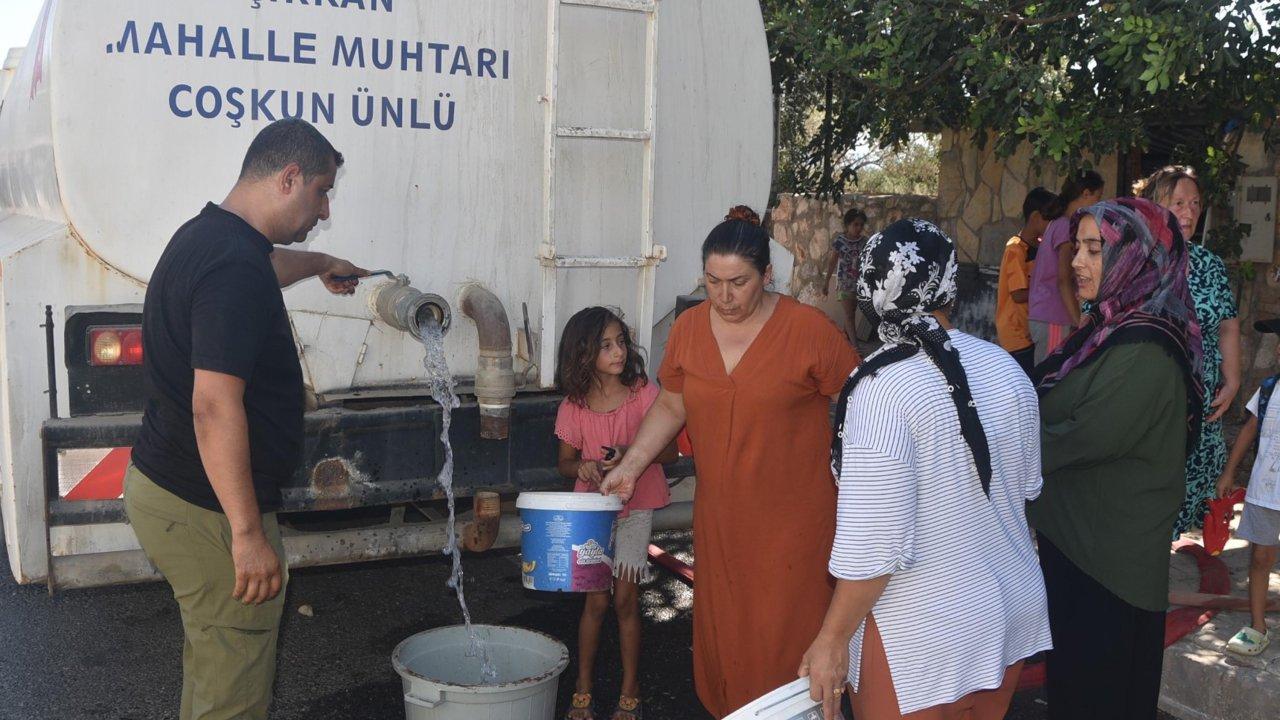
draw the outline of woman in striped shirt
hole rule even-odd
[[[852,374],[841,397],[840,429],[832,450],[839,481],[837,533],[828,569],[839,581],[822,627],[800,665],[799,674],[810,678],[812,698],[824,701],[827,720],[833,718],[847,683],[857,720],[944,718],[966,713],[975,720],[1003,718],[1025,658],[1051,647],[1044,584],[1025,517],[1025,503],[1040,493],[1038,418],[1036,393],[1014,360],[998,347],[953,329],[945,313],[956,297],[954,243],[930,222],[902,219],[869,240],[863,252],[858,296],[866,316],[879,320],[883,347]]]

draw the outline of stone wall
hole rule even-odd
[[[847,195],[838,203],[793,195],[783,195],[771,216],[773,238],[796,256],[790,291],[801,301],[821,308],[842,327],[844,322],[843,312],[834,292],[823,298],[821,288],[831,253],[831,239],[842,230],[842,214],[851,207],[858,207],[868,214],[866,232],[869,236],[903,217],[919,217],[938,223],[936,198],[916,195]],[[958,326],[974,335],[990,339],[994,337],[994,324],[996,274],[993,268],[980,268],[968,261],[962,268],[958,279],[959,293],[954,320]]]
[[[1056,193],[1062,180],[1052,164],[1031,162],[1028,146],[1007,158],[997,157],[991,147],[979,150],[967,134],[944,132],[941,141],[939,197],[849,195],[838,203],[785,194],[772,214],[772,236],[796,256],[791,291],[800,300],[820,307],[839,322],[843,316],[834,292],[824,299],[819,291],[833,235],[841,230],[841,217],[845,209],[855,206],[867,211],[869,235],[902,217],[916,216],[932,220],[956,240],[962,264],[979,266],[964,268],[956,317],[967,331],[990,338],[994,299],[995,275],[1006,241],[1022,227],[1021,204],[1027,190],[1040,184]],[[1253,263],[1250,279],[1239,265],[1230,266],[1240,308],[1242,333],[1242,386],[1235,405],[1241,408],[1264,377],[1280,371],[1280,361],[1275,357],[1280,338],[1255,332],[1252,325],[1256,319],[1280,318],[1280,250],[1275,251],[1271,264]],[[1239,149],[1249,176],[1280,176],[1280,154],[1268,153],[1259,137],[1248,136]],[[1105,197],[1115,197],[1118,163],[1114,155],[1094,159],[1093,166],[1106,178]],[[1280,235],[1280,212],[1276,231]]]
[[[831,241],[842,229],[843,213],[854,206],[861,209],[869,216],[865,234],[869,235],[904,217],[918,217],[936,222],[936,198],[916,195],[847,195],[837,202],[796,195],[781,195],[778,206],[771,211],[771,231],[775,240],[791,251],[795,259],[790,291],[792,295],[804,302],[825,307],[820,290],[831,252]],[[839,318],[841,313],[833,291],[829,296],[833,317]]]
[[[979,150],[967,134],[944,133],[941,138],[940,182],[937,204],[939,225],[956,239],[963,261],[976,262],[989,275],[989,268],[999,264],[1005,242],[1021,228],[1021,202],[1028,189],[1040,184],[1055,192],[1060,188],[1061,177],[1050,163],[1031,163],[1028,146],[1008,158],[998,158],[990,147]],[[1253,263],[1251,279],[1238,264],[1229,266],[1240,307],[1242,334],[1242,386],[1235,406],[1242,407],[1264,376],[1280,372],[1276,351],[1280,340],[1274,335],[1261,335],[1252,329],[1255,319],[1280,317],[1280,251],[1275,252],[1271,264]],[[1246,176],[1280,176],[1280,156],[1267,152],[1259,136],[1246,136],[1239,150],[1247,169]],[[1094,159],[1093,166],[1106,179],[1105,197],[1115,197],[1118,165],[1114,155]],[[959,312],[968,314],[971,322],[981,320],[981,302]],[[984,289],[977,296],[986,298]],[[1280,234],[1280,216],[1276,228]]]
[[[1280,317],[1280,250],[1273,250],[1272,264],[1252,263],[1253,279],[1246,279],[1240,269],[1235,269],[1236,278],[1233,284],[1237,289],[1242,333],[1242,386],[1236,401],[1237,408],[1241,408],[1264,377],[1280,372],[1280,363],[1276,356],[1278,340],[1276,334],[1258,334],[1252,327],[1256,320]],[[1280,156],[1267,152],[1259,136],[1246,136],[1238,150],[1246,166],[1245,176],[1280,176]],[[1277,218],[1277,232],[1280,233],[1280,218]]]
[[[969,134],[946,131],[940,137],[940,173],[937,206],[939,224],[957,243],[961,261],[986,266],[998,266],[1007,240],[1022,228],[1021,206],[1028,190],[1039,185],[1057,193],[1063,180],[1052,163],[1035,163],[1031,161],[1029,145],[1023,144],[1014,155],[1003,158],[997,156],[991,143],[981,150],[972,142]],[[1094,167],[1106,180],[1105,194],[1114,195],[1118,166],[1115,155],[1092,159]]]

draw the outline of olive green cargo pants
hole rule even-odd
[[[225,515],[198,507],[158,486],[130,464],[124,480],[125,511],[145,553],[170,584],[180,608],[184,631],[181,720],[266,720],[272,694],[278,634],[288,576],[286,568],[280,593],[273,600],[251,607],[232,598],[235,576],[231,552],[231,529]],[[275,514],[264,514],[263,527],[283,566],[285,557]]]

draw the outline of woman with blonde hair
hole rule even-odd
[[[1221,420],[1241,386],[1241,351],[1238,309],[1223,260],[1201,244],[1192,242],[1202,213],[1200,184],[1193,169],[1185,166],[1166,166],[1134,186],[1135,194],[1152,201],[1172,212],[1188,248],[1188,282],[1202,338],[1204,397],[1204,421],[1194,449],[1188,456],[1186,466],[1186,494],[1174,527],[1174,535],[1202,526],[1208,502],[1215,493],[1216,481],[1226,465],[1227,453]]]

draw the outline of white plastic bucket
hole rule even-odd
[[[823,720],[822,703],[813,701],[810,697],[810,684],[808,678],[799,678],[791,683],[776,689],[732,713],[724,720]]]
[[[612,586],[613,540],[613,523],[623,504],[617,497],[583,492],[527,492],[519,494],[516,504],[521,516],[522,528],[522,584],[527,589],[556,592],[588,592],[608,590]]]
[[[437,628],[418,633],[402,641],[393,652],[392,665],[402,678],[406,720],[554,720],[559,677],[568,665],[568,650],[564,644],[546,634],[516,627],[472,625],[487,647],[490,659],[499,675],[493,684],[481,684],[481,660],[468,655],[470,641],[464,625]]]

